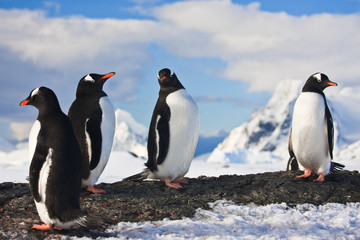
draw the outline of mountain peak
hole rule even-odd
[[[295,101],[301,90],[301,81],[289,80],[284,80],[278,84],[271,98],[265,107],[253,113],[249,121],[233,129],[225,140],[216,147],[216,151],[230,152],[239,149],[246,149],[260,151],[270,151],[282,157],[287,157],[286,147],[289,130],[291,126],[292,112]]]

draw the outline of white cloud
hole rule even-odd
[[[87,73],[89,69],[104,69],[119,72],[122,80],[112,85],[111,90],[126,94],[135,90],[137,73],[143,64],[151,60],[147,47],[154,43],[159,45],[175,56],[195,58],[213,58],[221,60],[227,64],[222,73],[222,77],[248,83],[252,91],[272,91],[278,82],[285,78],[306,80],[313,72],[322,71],[335,81],[354,85],[358,76],[360,48],[360,15],[347,15],[321,14],[307,16],[292,16],[283,12],[273,13],[262,11],[259,3],[253,3],[246,6],[236,4],[228,0],[215,0],[213,1],[185,1],[172,3],[141,10],[156,20],[88,19],[83,17],[47,18],[42,11],[14,10],[0,10],[1,31],[0,47],[12,51],[25,61],[30,61],[45,69],[74,72],[74,67],[79,72]]]
[[[30,131],[33,125],[33,122],[24,122],[26,123],[20,122],[14,122],[10,123],[10,130],[12,131],[12,135],[11,137],[16,140],[21,141],[28,138],[29,136]]]
[[[246,82],[250,84],[250,89],[255,91],[266,90],[272,91],[278,82],[285,78],[306,80],[308,76],[314,72],[319,71],[327,73],[330,77],[350,82],[358,78],[358,71],[360,48],[360,34],[358,30],[360,26],[360,15],[355,14],[349,15],[319,14],[315,15],[298,17],[289,15],[283,12],[275,13],[261,11],[258,2],[245,6],[235,4],[228,0],[222,1],[186,1],[159,7],[154,10],[154,16],[158,17],[160,23],[171,25],[174,32],[178,33],[175,37],[168,40],[162,39],[170,52],[187,57],[211,57],[223,59],[228,65],[224,72],[227,78]]]
[[[80,61],[94,61],[101,64],[104,59],[108,57],[116,58],[123,57],[141,57],[145,54],[142,52],[143,48],[137,49],[139,43],[147,43],[146,34],[150,30],[155,23],[148,21],[104,19],[90,19],[78,17],[62,18],[46,18],[43,12],[39,11],[15,10],[0,10],[1,21],[4,23],[0,29],[4,36],[0,41],[0,45],[10,49],[14,52],[18,53],[23,60],[30,60],[43,67],[56,68],[68,67]]]

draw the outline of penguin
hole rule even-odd
[[[115,130],[115,114],[113,106],[107,95],[103,90],[103,86],[106,81],[116,73],[114,71],[107,74],[97,74],[93,73],[85,75],[79,82],[76,93],[76,97],[69,110],[68,115],[73,125],[74,131],[79,144],[82,155],[83,168],[82,177],[82,187],[87,188],[88,191],[95,193],[106,193],[106,190],[95,188],[94,186],[104,169],[108,161],[112,147]]]
[[[125,180],[159,179],[165,182],[166,186],[177,189],[182,188],[180,183],[187,184],[188,180],[183,178],[189,169],[194,155],[198,140],[199,135],[200,119],[199,110],[197,105],[193,98],[189,95],[175,74],[170,69],[164,68],[158,72],[158,82],[160,86],[159,96],[153,112],[149,128],[147,148],[148,152],[148,160],[145,164],[146,167],[144,171],[124,179]]]
[[[49,230],[53,228],[60,229],[70,229],[75,223],[85,226],[86,218],[85,213],[81,211],[80,206],[81,174],[82,163],[81,162],[81,153],[70,120],[62,111],[55,93],[51,89],[44,87],[40,87],[31,91],[30,95],[20,103],[20,106],[31,105],[38,109],[38,116],[31,130],[29,140],[29,153],[31,162],[29,173],[29,181],[30,191],[33,198],[39,215],[43,225],[34,224],[32,228],[40,230]]]
[[[337,86],[337,83],[330,81],[328,77],[323,73],[317,72],[310,76],[307,80],[303,88],[301,93],[297,99],[294,106],[291,130],[290,130],[288,150],[290,156],[287,169],[298,169],[298,161],[304,168],[305,173],[296,178],[309,177],[313,171],[320,176],[314,181],[323,182],[325,175],[329,174],[331,168],[334,170],[345,166],[337,163],[332,163],[334,142],[334,133],[333,120],[323,90],[329,86]]]

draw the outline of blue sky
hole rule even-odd
[[[138,6],[150,7],[179,2],[176,0],[107,0],[84,0],[70,1],[72,0],[52,1],[6,0],[2,0],[0,7],[4,9],[11,9],[15,8],[20,9],[28,9],[35,10],[40,9],[45,10],[50,17],[60,17],[65,16],[80,15],[92,18],[106,18],[104,17],[123,19],[131,18],[142,19],[147,17],[134,10]],[[319,0],[315,1],[311,0],[292,0],[288,1],[282,0],[264,0],[260,1],[244,0],[234,0],[231,2],[238,4],[246,5],[253,2],[257,2],[261,3],[261,9],[265,11],[276,12],[283,11],[293,15],[299,15],[321,13],[333,13],[346,14],[359,12],[360,8],[359,0]]]
[[[224,129],[228,131],[249,119],[253,110],[264,107],[276,85],[284,79],[306,79],[312,72],[323,71],[342,86],[358,85],[359,48],[360,2],[355,0],[251,1],[182,1],[142,0],[52,1],[2,0],[0,6],[1,35],[0,48],[1,95],[4,99],[0,104],[0,121],[4,135],[10,122],[28,122],[36,119],[37,111],[29,107],[20,108],[18,104],[33,88],[43,85],[52,88],[57,94],[63,109],[66,113],[74,97],[78,80],[89,72],[104,73],[115,71],[116,75],[107,82],[105,89],[116,108],[121,108],[131,113],[137,121],[148,126],[159,89],[156,77],[158,71],[165,67],[171,68],[177,75],[190,94],[197,100],[201,115],[201,132],[206,133]]]

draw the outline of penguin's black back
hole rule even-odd
[[[37,119],[40,123],[40,130],[37,137],[36,147],[33,158],[31,162],[29,175],[30,179],[30,190],[33,197],[38,203],[41,200],[39,194],[39,175],[51,148],[52,149],[51,162],[45,191],[46,197],[45,203],[50,218],[58,218],[62,221],[74,220],[80,213],[80,206],[79,201],[80,197],[81,177],[81,153],[73,131],[72,125],[68,117],[62,112],[55,94],[50,89],[43,87],[39,87],[36,94],[32,94],[28,97],[29,105],[33,105],[38,108],[39,114]]]
[[[81,161],[81,153],[72,128],[71,122],[65,114],[61,112],[59,115],[51,118],[43,119],[38,119],[41,125],[41,129],[39,133],[38,142],[39,146],[45,145],[53,150],[52,157],[52,163],[49,174],[46,191],[46,205],[49,210],[49,217],[57,217],[62,221],[66,221],[74,219],[74,216],[70,213],[76,209],[80,210],[80,204],[79,204],[81,185],[81,170],[82,166]]]

